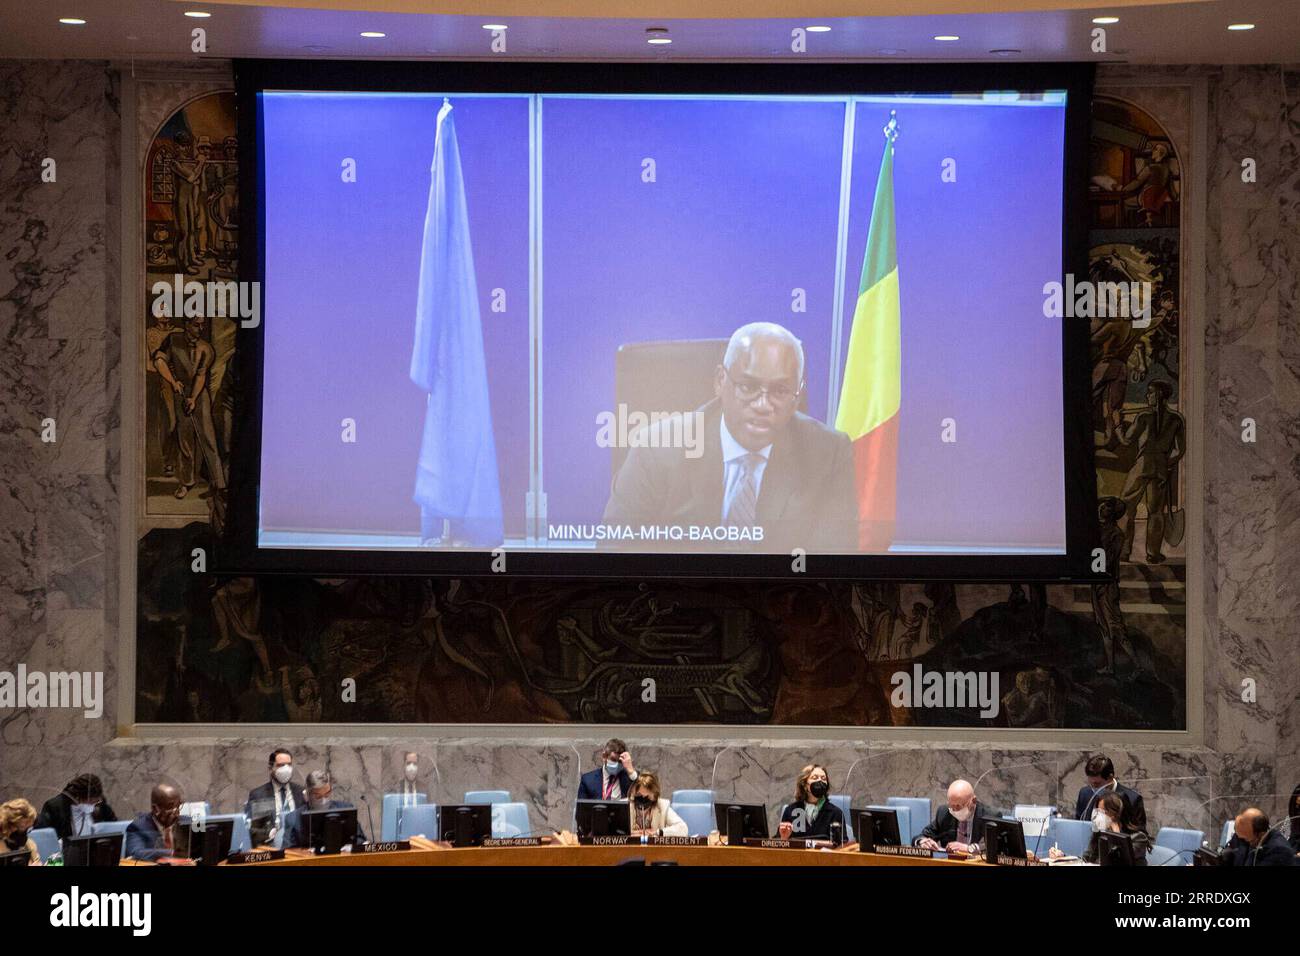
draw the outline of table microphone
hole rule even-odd
[[[373,818],[369,802],[365,794],[363,792],[360,796],[361,801],[365,804],[367,810],[368,830],[369,838],[366,842],[373,841],[375,832],[373,825]]]

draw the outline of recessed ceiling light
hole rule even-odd
[[[989,50],[990,54],[1002,57],[1008,57],[1016,55],[1022,52],[1020,49],[1006,48],[1004,49],[999,49]]]
[[[936,41],[945,42],[953,42],[958,40],[961,38],[956,35],[937,35],[932,38]]]
[[[1228,25],[1228,30],[1233,31],[1244,31],[1253,30],[1256,26],[1252,23],[1238,23]]]
[[[907,51],[896,48],[884,48],[876,50],[879,54],[887,56],[892,56],[901,54]]]
[[[672,39],[667,37],[659,36],[648,38],[647,42],[652,45],[667,45],[672,43]]]
[[[813,26],[809,26],[805,28],[808,33],[822,33],[831,32],[832,28],[830,26],[822,25],[817,25]]]
[[[1107,25],[1117,23],[1119,22],[1119,18],[1114,16],[1102,16],[1093,18],[1091,22],[1094,24],[1103,25]]]
[[[211,17],[211,13],[202,11],[185,11],[184,16],[192,18],[207,18]]]
[[[69,17],[60,18],[58,22],[65,25],[85,25],[87,21],[81,18]]]
[[[508,29],[508,25],[502,24],[482,24],[483,29],[492,31]]]
[[[366,38],[383,38],[387,35],[382,32],[372,31],[367,31],[360,33],[360,36]]]

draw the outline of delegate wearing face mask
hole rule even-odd
[[[334,799],[331,774],[324,770],[314,770],[306,776],[306,803],[303,810],[315,812],[333,810],[355,810],[354,806],[350,803]],[[310,844],[310,825],[308,817],[301,811],[295,811],[285,816],[283,844],[285,848],[305,847]],[[356,834],[358,840],[364,842],[367,837],[358,819]]]
[[[400,806],[405,807],[415,806],[420,803],[419,791],[417,781],[419,770],[418,764],[414,758],[414,754],[407,754],[405,763],[403,767],[403,777],[398,788],[398,794],[400,798]]]
[[[579,782],[578,800],[616,800],[632,797],[632,786],[637,780],[639,775],[633,764],[632,757],[623,741],[612,738],[600,752],[600,763],[597,768],[582,775]]]
[[[294,768],[292,755],[284,749],[277,749],[268,759],[268,769],[269,781],[250,790],[245,807],[245,813],[249,820],[254,842],[264,841],[275,847],[282,847],[282,830],[285,817],[294,810],[306,807],[307,799],[302,787],[293,782]]]
[[[948,787],[946,804],[941,806],[932,821],[925,826],[920,837],[914,840],[914,845],[933,850],[943,849],[953,853],[976,854],[980,852],[984,829],[984,820],[1000,815],[991,809],[981,810],[972,785],[967,781],[958,779]]]
[[[795,800],[784,809],[777,833],[784,839],[797,838],[844,840],[847,835],[842,810],[829,800],[830,788],[829,776],[824,768],[813,766],[804,768],[796,782],[795,791]]]
[[[34,829],[53,829],[60,840],[74,836],[91,834],[94,823],[116,821],[117,817],[108,802],[104,797],[102,784],[97,775],[87,773],[76,776],[65,785],[63,791],[47,800],[41,808]]]

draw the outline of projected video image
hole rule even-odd
[[[1065,554],[1061,319],[1044,316],[1044,284],[1062,279],[1064,94],[1047,92],[855,97],[403,94],[267,92],[260,95],[265,229],[264,373],[258,543],[262,548],[607,550],[680,553]]]

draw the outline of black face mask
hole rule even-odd
[[[6,837],[6,842],[12,849],[18,849],[25,846],[28,838],[28,829],[14,830],[7,839]]]
[[[824,781],[816,781],[810,784],[809,789],[812,795],[819,800],[827,795],[829,788],[829,784]]]
[[[640,808],[644,809],[653,806],[655,802],[653,798],[642,796],[636,796],[634,799],[636,805]]]

